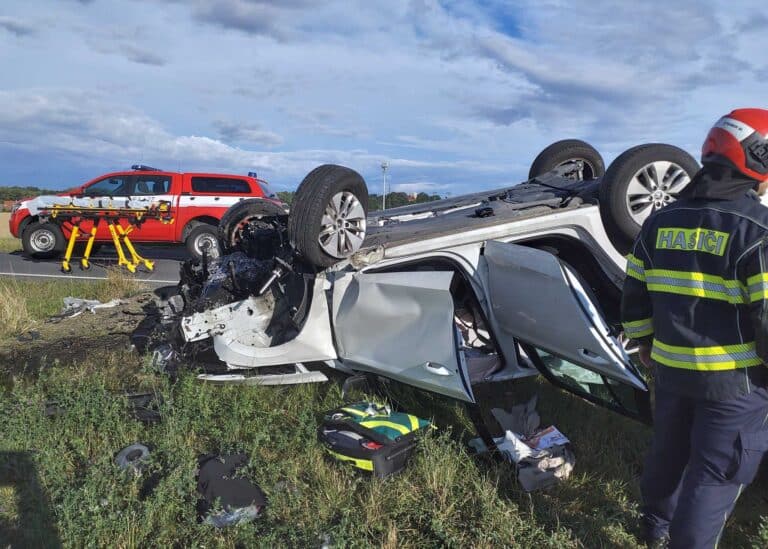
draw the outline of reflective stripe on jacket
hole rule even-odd
[[[768,357],[768,257],[768,209],[762,205],[754,191],[734,200],[699,199],[682,199],[653,214],[646,220],[627,260],[626,277],[622,302],[622,322],[626,336],[652,344],[652,360],[658,364],[657,383],[664,383],[665,389],[686,395],[715,400],[734,398],[750,391],[753,385],[765,385],[766,369],[762,366]]]

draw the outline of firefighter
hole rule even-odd
[[[622,322],[626,335],[638,341],[640,361],[655,371],[654,435],[641,478],[643,536],[648,545],[687,548],[714,548],[738,497],[754,478],[768,445],[768,278],[768,210],[759,199],[768,186],[768,109],[738,109],[721,118],[711,129],[702,148],[702,168],[673,204],[653,213],[646,220],[627,259],[627,273],[622,300]]]

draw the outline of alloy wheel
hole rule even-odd
[[[52,251],[55,247],[56,243],[56,238],[54,233],[49,229],[41,228],[34,231],[30,238],[30,246],[35,253],[44,253]]]
[[[195,240],[195,249],[200,257],[205,250],[209,258],[217,258],[220,254],[219,243],[215,235],[208,233],[202,233]]]
[[[643,167],[635,173],[627,188],[626,203],[629,213],[637,224],[641,225],[651,213],[675,201],[682,190],[690,183],[691,179],[687,172],[682,167],[675,163],[667,161],[655,161]]]
[[[318,241],[324,252],[335,258],[346,258],[358,250],[362,245],[366,232],[366,221],[365,210],[355,194],[347,191],[342,191],[333,196],[326,207],[325,212],[322,218]]]

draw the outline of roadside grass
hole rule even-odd
[[[13,278],[10,282],[0,281],[0,337],[16,334],[28,329],[35,323],[28,307],[28,301],[21,289],[17,284]]]
[[[61,279],[57,281],[42,281],[11,278],[0,278],[0,337],[13,335],[30,328],[34,323],[59,312],[63,306],[63,298],[70,296],[103,301],[133,295],[146,288],[143,284],[130,277],[117,267],[108,267],[106,279],[95,281]]]
[[[9,253],[19,251],[21,251],[21,240],[10,236],[5,237],[0,237],[0,253]]]
[[[470,457],[465,442],[474,435],[460,403],[393,384],[384,392],[392,403],[434,420],[438,428],[424,437],[408,468],[401,474],[381,481],[326,459],[315,437],[319,416],[343,403],[338,375],[326,384],[280,387],[225,387],[200,384],[192,372],[182,372],[175,384],[152,370],[146,358],[140,367],[130,351],[122,350],[97,359],[89,354],[69,364],[42,369],[38,377],[21,379],[0,394],[0,541],[13,547],[79,546],[140,547],[318,547],[325,541],[334,547],[638,547],[634,525],[638,515],[638,476],[651,432],[648,428],[572,397],[539,380],[525,380],[505,395],[511,405],[539,392],[542,425],[554,424],[572,439],[578,461],[571,479],[550,491],[526,494],[517,486],[511,466],[483,457]],[[196,522],[195,459],[201,454],[244,451],[251,457],[245,474],[264,489],[270,500],[266,514],[252,523],[220,530]],[[726,531],[723,547],[767,547],[768,506],[762,496],[768,485],[766,474],[747,491]],[[62,283],[63,288],[20,282],[16,289],[23,294],[32,321],[58,310],[64,295],[110,299],[109,291],[132,291],[118,283],[98,289],[94,283]],[[129,416],[124,392],[153,390],[163,398],[161,423],[145,426]],[[125,474],[114,465],[114,455],[123,447],[139,441],[154,448],[147,472],[141,477]],[[145,480],[156,471],[161,477],[149,495],[141,493]],[[50,418],[44,413],[47,401],[55,401],[62,412]]]

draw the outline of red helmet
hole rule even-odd
[[[760,181],[768,179],[768,110],[755,108],[736,109],[720,119],[710,131],[702,147],[702,163],[715,163],[728,165],[750,178]]]

